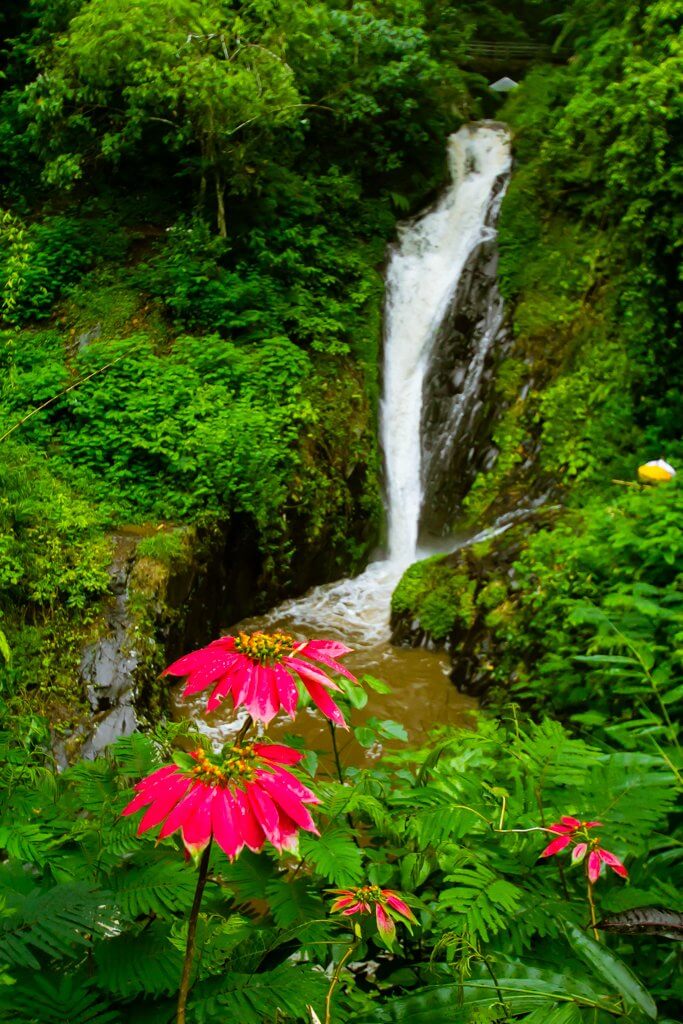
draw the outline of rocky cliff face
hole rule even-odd
[[[495,368],[509,346],[511,334],[497,280],[497,249],[495,227],[508,176],[501,176],[494,190],[486,219],[487,235],[470,255],[435,343],[431,363],[425,379],[421,430],[422,446],[423,499],[420,526],[422,534],[441,536],[449,532],[460,510],[462,502],[479,471],[492,465],[497,453],[489,439],[495,414],[494,399]]]

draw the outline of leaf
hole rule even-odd
[[[99,986],[127,999],[137,994],[171,994],[177,991],[184,956],[168,942],[168,926],[162,922],[156,921],[136,935],[131,932],[97,944],[94,951]]]
[[[11,659],[11,652],[5,633],[0,629],[0,654],[3,658],[7,666],[9,666]]]
[[[386,695],[392,693],[392,687],[385,682],[371,675],[365,674],[359,680],[362,685],[370,687],[374,691],[380,694]]]
[[[565,930],[570,944],[577,954],[596,971],[599,976],[630,1004],[637,1007],[651,1019],[657,1019],[657,1006],[648,992],[626,964],[614,954],[574,925],[566,921]]]
[[[302,834],[300,840],[301,854],[314,865],[318,873],[338,886],[343,887],[360,882],[363,877],[361,852],[355,843],[350,832],[341,826],[331,826],[318,837]]]
[[[639,907],[603,918],[598,924],[598,928],[624,934],[653,934],[683,941],[683,914],[677,912],[656,907]]]
[[[36,974],[26,979],[18,979],[19,983],[11,989],[5,991],[0,999],[0,1011],[5,1019],[21,1024],[65,1024],[120,1024],[122,1018],[117,1010],[112,1009],[93,986],[93,982],[77,976],[64,976],[60,978],[51,978]]]
[[[16,892],[7,894],[7,916],[0,917],[0,944],[4,961],[26,967],[39,968],[39,963],[34,954],[40,952],[55,958],[76,957],[78,948],[90,945],[92,934],[102,929],[103,906],[111,902],[110,894],[100,891],[93,892],[83,885],[62,885],[49,889],[34,888],[27,894]]]
[[[240,973],[227,971],[220,976],[196,984],[192,989],[188,1009],[188,1020],[201,1024],[223,1024],[227,1021],[234,1021],[240,1024],[261,1024],[283,1016],[300,1021],[304,1006],[311,1005],[319,1007],[323,1005],[329,982],[325,974],[313,965],[285,963],[271,971],[255,973]]]
[[[113,876],[111,882],[115,900],[122,914],[130,920],[145,915],[153,915],[164,918],[178,911],[188,910],[192,900],[196,884],[196,877],[194,872],[183,862],[164,860],[141,867],[134,866]]]

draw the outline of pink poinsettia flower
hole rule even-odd
[[[278,850],[296,851],[299,828],[319,834],[306,805],[320,802],[315,794],[282,765],[294,765],[303,757],[299,752],[279,744],[245,743],[239,746],[225,748],[220,758],[208,755],[202,748],[193,752],[188,767],[173,765],[162,767],[135,785],[136,795],[121,813],[128,815],[147,807],[138,827],[138,835],[161,824],[158,839],[164,839],[179,830],[187,852],[195,855],[205,849],[212,836],[230,859],[236,858],[245,846],[258,853],[268,840]]]
[[[338,896],[331,907],[331,912],[341,912],[345,917],[357,914],[370,914],[374,908],[376,923],[381,937],[388,943],[392,943],[396,933],[394,918],[409,927],[418,921],[408,906],[394,891],[371,885],[350,889],[328,890]]]
[[[343,643],[322,639],[298,642],[286,633],[278,632],[269,634],[258,631],[223,637],[179,659],[166,669],[164,674],[188,676],[183,698],[211,687],[207,705],[207,712],[216,709],[229,694],[235,707],[244,706],[255,721],[270,722],[281,708],[294,719],[299,697],[295,679],[300,680],[318,709],[334,723],[346,729],[346,724],[341,711],[332,699],[329,691],[340,691],[340,687],[329,677],[328,672],[340,674],[355,683],[356,679],[337,659],[351,652]]]
[[[600,876],[603,863],[607,865],[617,874],[624,878],[628,877],[627,869],[613,853],[601,847],[599,838],[588,836],[588,830],[601,826],[599,821],[581,821],[575,817],[565,816],[547,829],[558,836],[539,854],[541,858],[556,855],[572,845],[572,864],[582,863],[588,852],[587,875],[589,880],[593,885]]]
[[[594,884],[599,878],[602,868],[603,863],[610,867],[616,874],[624,878],[628,878],[628,872],[624,865],[613,853],[598,846],[594,846],[589,853],[587,871],[589,881]],[[583,853],[576,856],[575,861],[580,862],[585,855],[585,849]]]
[[[596,821],[590,821],[584,822],[574,817],[564,815],[558,822],[548,826],[547,831],[555,834],[559,837],[553,840],[540,854],[541,858],[552,856],[559,853],[568,847],[575,840],[577,833],[582,833],[589,829],[600,826],[602,822]]]

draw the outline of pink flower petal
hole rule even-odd
[[[570,837],[567,835],[563,835],[553,840],[540,854],[540,858],[552,856],[559,853],[569,845],[571,841]]]
[[[194,782],[186,795],[172,810],[161,829],[158,836],[160,840],[167,837],[183,826],[185,822],[194,812],[204,800],[206,787],[202,783]]]
[[[250,712],[249,706],[253,692],[252,677],[254,666],[250,659],[242,655],[243,662],[239,671],[235,673],[232,688],[233,698],[235,709],[241,705],[245,705]]]
[[[212,805],[217,792],[217,787],[202,786],[203,798],[186,818],[183,824],[181,833],[184,844],[188,851],[195,854],[202,851],[208,843],[212,834]]]
[[[237,857],[243,848],[244,844],[238,818],[238,813],[229,789],[221,788],[214,799],[212,806],[212,825],[215,838],[218,844],[231,860]]]
[[[322,713],[337,725],[343,728],[348,728],[341,711],[331,698],[326,689],[322,686],[309,680],[304,680],[304,684],[313,701]]]
[[[580,828],[581,824],[580,820],[574,817],[570,816],[563,816],[560,820],[561,824],[568,827],[572,829],[576,829]]]
[[[291,676],[282,665],[277,664],[274,668],[275,678],[281,705],[287,715],[291,718],[295,717],[299,696],[296,686]]]
[[[257,720],[268,724],[276,714],[279,708],[279,697],[276,704],[273,700],[272,687],[272,680],[273,670],[269,666],[256,664],[253,670],[253,702],[258,712],[253,717]]]
[[[267,839],[278,848],[280,841],[279,816],[278,810],[272,799],[258,783],[247,783],[246,792],[254,815]]]
[[[300,677],[305,685],[308,689],[309,681],[325,687],[334,691],[341,692],[341,687],[335,683],[322,671],[309,663],[293,657],[288,657],[283,659],[283,663]]]
[[[384,940],[390,943],[394,941],[396,934],[396,930],[394,922],[380,903],[377,903],[375,909],[377,926],[380,934]]]
[[[198,649],[182,657],[166,668],[163,674],[180,676],[187,675],[209,664],[222,665],[221,658],[234,650],[234,638],[229,636],[220,638],[203,648]]]
[[[222,680],[229,676],[240,657],[234,653],[230,653],[225,656],[204,665],[189,675],[186,687],[183,692],[183,697],[192,695],[208,687],[217,680]]]
[[[344,666],[340,664],[332,657],[321,652],[316,653],[312,653],[308,650],[303,650],[300,653],[326,667],[335,673],[343,676],[353,682],[357,682],[357,678]]]
[[[302,802],[274,776],[263,773],[259,773],[259,783],[262,788],[279,807],[300,827],[317,835],[319,833],[309,812]]]
[[[621,861],[611,852],[603,849],[599,849],[598,852],[601,859],[607,865],[616,873],[622,877],[627,878],[628,874],[627,870]]]
[[[352,650],[340,642],[326,639],[313,639],[297,650],[303,654],[310,657],[315,657],[322,653],[332,658],[338,658],[352,652]]]
[[[602,823],[598,821],[589,821],[591,822],[587,822],[583,823],[583,827],[588,828],[601,827]]]
[[[280,843],[281,850],[287,850],[294,853],[298,851],[298,843],[299,829],[295,822],[285,813],[281,812],[279,817]]]
[[[383,894],[389,906],[412,922],[417,923],[417,920],[414,914],[404,901],[399,898],[396,894],[388,890],[383,890]]]
[[[585,856],[587,849],[587,843],[583,842],[576,845],[572,851],[572,863],[577,864],[582,862]]]
[[[333,902],[330,908],[331,912],[336,912],[348,907],[356,902],[356,897],[352,894],[350,895],[342,896]]]
[[[293,775],[284,768],[276,767],[272,775],[296,797],[306,803],[320,804],[320,800],[312,791]]]
[[[360,901],[358,901],[348,908],[343,910],[342,912],[344,916],[350,916],[356,913],[360,913],[362,914],[369,913],[370,908],[364,903]]]
[[[178,766],[174,764],[170,764],[158,769],[148,776],[140,781],[134,786],[134,790],[138,793],[144,792],[154,788],[157,784],[178,771]]]
[[[302,759],[303,755],[301,752],[282,744],[272,743],[264,744],[254,743],[254,749],[258,756],[268,760],[282,764],[296,764]]]
[[[234,792],[234,801],[236,808],[240,831],[246,845],[254,852],[259,852],[263,847],[265,840],[265,836],[261,827],[252,810],[246,794],[243,790],[237,788]]]
[[[151,828],[155,827],[161,823],[184,795],[191,784],[191,779],[182,775],[177,775],[167,783],[168,788],[154,797],[153,801],[139,823],[137,831],[139,835]]]
[[[595,883],[599,877],[601,869],[601,858],[599,852],[594,850],[589,854],[588,863],[588,878],[591,883]]]

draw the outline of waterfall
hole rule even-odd
[[[507,181],[511,161],[508,135],[504,127],[489,121],[465,126],[449,138],[448,149],[451,183],[437,202],[420,216],[399,226],[398,242],[392,248],[387,274],[387,291],[384,322],[383,392],[380,409],[380,433],[385,462],[388,533],[388,557],[370,564],[360,576],[317,587],[304,597],[282,603],[261,621],[263,627],[295,622],[302,631],[336,633],[356,646],[369,646],[387,640],[390,596],[405,568],[419,556],[418,535],[423,496],[423,439],[421,435],[424,387],[434,346],[457,292],[458,285],[469,258],[482,243],[495,238],[495,217],[500,203],[501,184]],[[473,361],[478,380],[487,349],[495,342],[495,331],[483,331]],[[455,411],[455,421],[465,413],[464,404],[461,412]]]
[[[422,447],[421,426],[424,383],[433,347],[466,263],[474,248],[488,236],[487,215],[497,181],[510,171],[510,151],[507,133],[500,126],[485,124],[466,125],[449,138],[448,151],[452,183],[432,210],[399,228],[399,242],[393,251],[388,270],[385,318],[384,389],[381,405],[381,435],[386,467],[389,561],[407,565],[416,558],[422,495]],[[483,363],[484,353],[476,352],[475,367]]]

